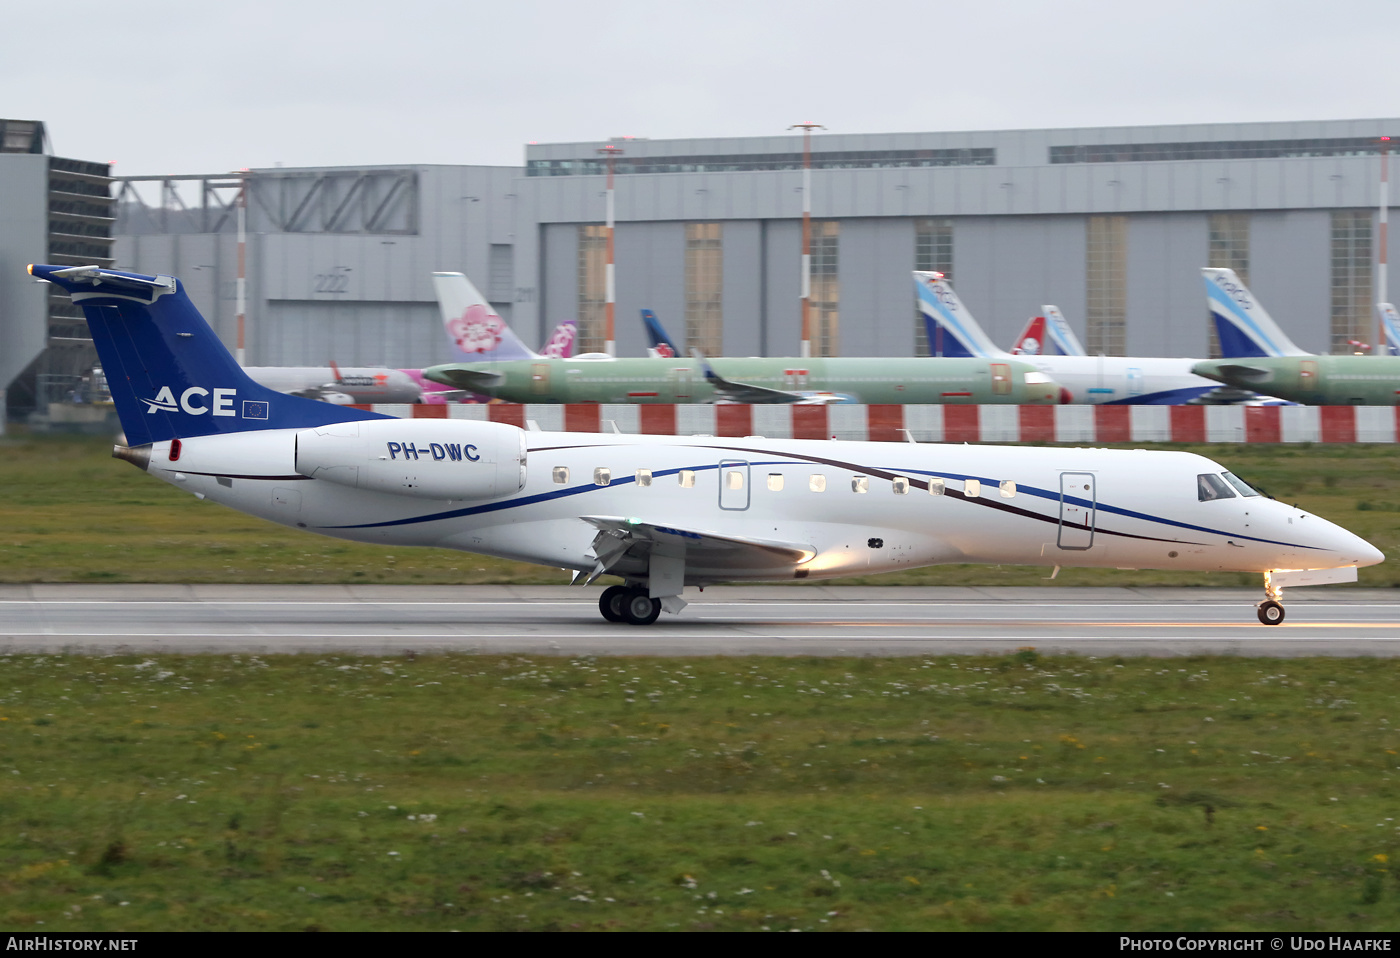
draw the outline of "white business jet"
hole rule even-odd
[[[624,578],[599,598],[605,619],[643,625],[684,608],[683,588],[727,581],[813,580],[955,562],[1259,572],[1267,593],[1257,612],[1266,625],[1283,621],[1283,587],[1355,580],[1357,568],[1382,561],[1383,555],[1364,540],[1319,517],[1262,496],[1215,461],[1188,453],[896,443],[528,432],[506,424],[447,419],[396,419],[277,393],[247,378],[193,306],[178,279],[85,267],[30,266],[32,275],[62,286],[85,311],[128,442],[113,454],[196,496],[309,532],[370,543],[435,546],[572,569],[585,584],[605,572]]]

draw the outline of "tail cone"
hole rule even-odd
[[[148,468],[151,456],[151,449],[150,444],[137,446],[115,445],[112,452],[112,457],[130,462],[145,472]]]

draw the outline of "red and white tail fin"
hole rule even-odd
[[[1010,350],[1012,355],[1027,355],[1031,356],[1042,355],[1045,350],[1045,338],[1046,320],[1044,316],[1033,316],[1013,344]]]

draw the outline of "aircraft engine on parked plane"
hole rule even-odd
[[[449,420],[399,420],[388,419],[329,424],[296,433],[295,469],[298,474],[360,489],[437,500],[480,500],[512,495],[524,488],[526,480],[526,441],[524,431],[508,424]]]

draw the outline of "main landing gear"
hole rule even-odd
[[[624,622],[634,625],[650,625],[656,621],[662,609],[661,599],[650,597],[647,589],[615,585],[604,590],[599,599],[599,609],[604,618],[610,622]]]
[[[1264,572],[1264,579],[1267,598],[1257,604],[1257,615],[1260,622],[1265,625],[1279,625],[1284,621],[1285,611],[1282,602],[1282,589],[1273,583],[1269,572]]]

